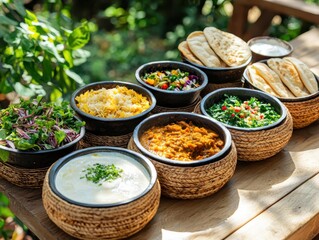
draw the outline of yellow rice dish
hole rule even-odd
[[[88,114],[98,117],[107,118],[125,118],[133,116],[138,114],[146,110],[150,107],[150,103],[146,97],[140,94],[133,90],[123,86],[117,86],[114,88],[109,89],[103,88],[96,90],[92,89],[83,93],[75,98],[77,102],[77,106],[83,111]]]

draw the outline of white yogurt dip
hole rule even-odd
[[[266,40],[262,42],[257,42],[253,43],[250,47],[251,51],[255,52],[255,53],[267,56],[273,56],[273,57],[286,55],[289,54],[289,50],[288,49],[284,47],[279,45],[278,42],[269,40]]]
[[[55,179],[56,188],[61,194],[70,199],[81,203],[92,204],[103,204],[118,203],[132,198],[142,193],[150,184],[150,176],[146,169],[138,162],[129,156],[118,152],[99,152],[97,153],[93,153],[78,157],[69,161],[59,169]],[[121,176],[114,180],[101,182],[101,184],[94,183],[86,179],[85,174],[85,170],[92,166],[96,163],[107,165],[113,164],[118,168],[123,170],[120,174]]]

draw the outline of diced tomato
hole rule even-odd
[[[231,117],[235,117],[235,114],[233,113],[232,112]]]
[[[239,116],[241,117],[239,118],[245,118],[245,114],[243,113],[242,112]]]
[[[223,108],[220,108],[224,111],[228,109],[227,108],[224,104],[224,106],[221,107]]]
[[[236,112],[240,112],[241,110],[241,108],[239,107],[234,107],[234,111]]]
[[[260,116],[260,119],[263,119],[264,117],[264,115],[262,113]]]
[[[164,83],[161,87],[161,89],[166,90],[168,88],[168,84]]]

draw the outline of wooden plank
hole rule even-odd
[[[245,6],[240,4],[236,4],[236,1],[234,4],[233,13],[228,26],[228,31],[236,35],[237,36],[243,36],[244,32],[246,31],[247,25],[246,27],[248,12],[250,7]]]
[[[249,27],[247,31],[243,36],[243,39],[247,41],[252,38],[258,36],[260,36],[267,35],[265,34],[270,25],[272,20],[275,15],[276,14],[271,11],[265,10],[264,9],[261,13],[260,17],[257,20],[257,21],[250,26]]]
[[[319,30],[318,28],[314,28],[309,31],[303,34],[290,42],[294,48],[293,54],[292,55],[307,64],[314,73],[319,76],[319,41],[316,40],[319,38]]]
[[[293,55],[298,58],[306,57],[311,54],[319,52],[319,41],[317,41],[317,40],[319,36],[319,29],[317,28],[313,28],[313,29],[303,34],[290,42],[294,48]],[[315,58],[313,63],[318,63]]]
[[[315,5],[308,4],[301,0],[236,0],[237,4],[240,4],[248,6],[256,6],[262,9],[269,10],[279,14],[284,14],[288,16],[294,16],[301,19],[317,24],[319,24],[319,6]]]
[[[278,239],[298,239],[309,240],[314,238],[319,232],[319,174],[302,184],[302,185],[298,188],[275,204],[234,233],[225,239],[227,240],[248,239],[255,239],[257,235],[259,240]],[[310,223],[306,226],[302,225],[305,221]]]
[[[267,30],[270,25],[271,20],[274,15],[278,14],[282,14],[288,16],[292,16],[315,24],[319,24],[319,6],[311,4],[306,3],[301,0],[235,0],[233,3],[233,14],[230,20],[228,30],[238,36],[244,39],[244,40],[248,40],[253,37],[261,35]],[[260,17],[257,21],[248,27],[249,24],[247,19],[247,15],[250,8],[254,7],[254,6],[258,7],[262,13]]]
[[[223,239],[247,223],[295,189],[314,175],[319,173],[319,166],[317,158],[319,151],[319,135],[317,134],[319,130],[319,123],[317,122],[304,129],[295,131],[293,136],[285,150],[273,157],[265,161],[246,163],[242,162],[238,164],[234,177],[231,180],[222,190],[210,197],[204,199],[188,201],[175,200],[163,198],[161,202],[159,210],[155,218],[149,225],[134,237],[131,239],[161,239],[165,240],[178,239],[187,239],[195,236],[199,239]],[[163,238],[159,237],[163,230]],[[315,189],[319,192],[319,187]]]
[[[22,222],[26,224],[31,231],[40,239],[52,240],[61,239],[66,239],[70,240],[74,239],[59,229],[48,217],[43,207],[41,195],[41,189],[34,189],[22,188],[14,185],[10,183],[5,180],[0,178],[0,192],[4,192],[10,200],[10,208]]]

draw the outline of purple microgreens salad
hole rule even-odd
[[[199,79],[199,77],[195,75],[191,75],[187,72],[182,71],[179,69],[172,69],[174,70],[157,71],[149,73],[146,73],[142,79],[144,82],[152,86],[163,90],[178,91],[183,91],[187,90],[194,89],[200,86]]]
[[[74,140],[79,137],[81,128],[85,123],[79,120],[74,117],[75,113],[69,106],[68,102],[63,102],[59,105],[52,103],[43,102],[43,97],[39,96],[35,99],[28,100],[20,99],[20,103],[15,104],[11,104],[8,108],[0,110],[0,144],[7,147],[20,150],[31,151],[54,149],[64,145]]]

